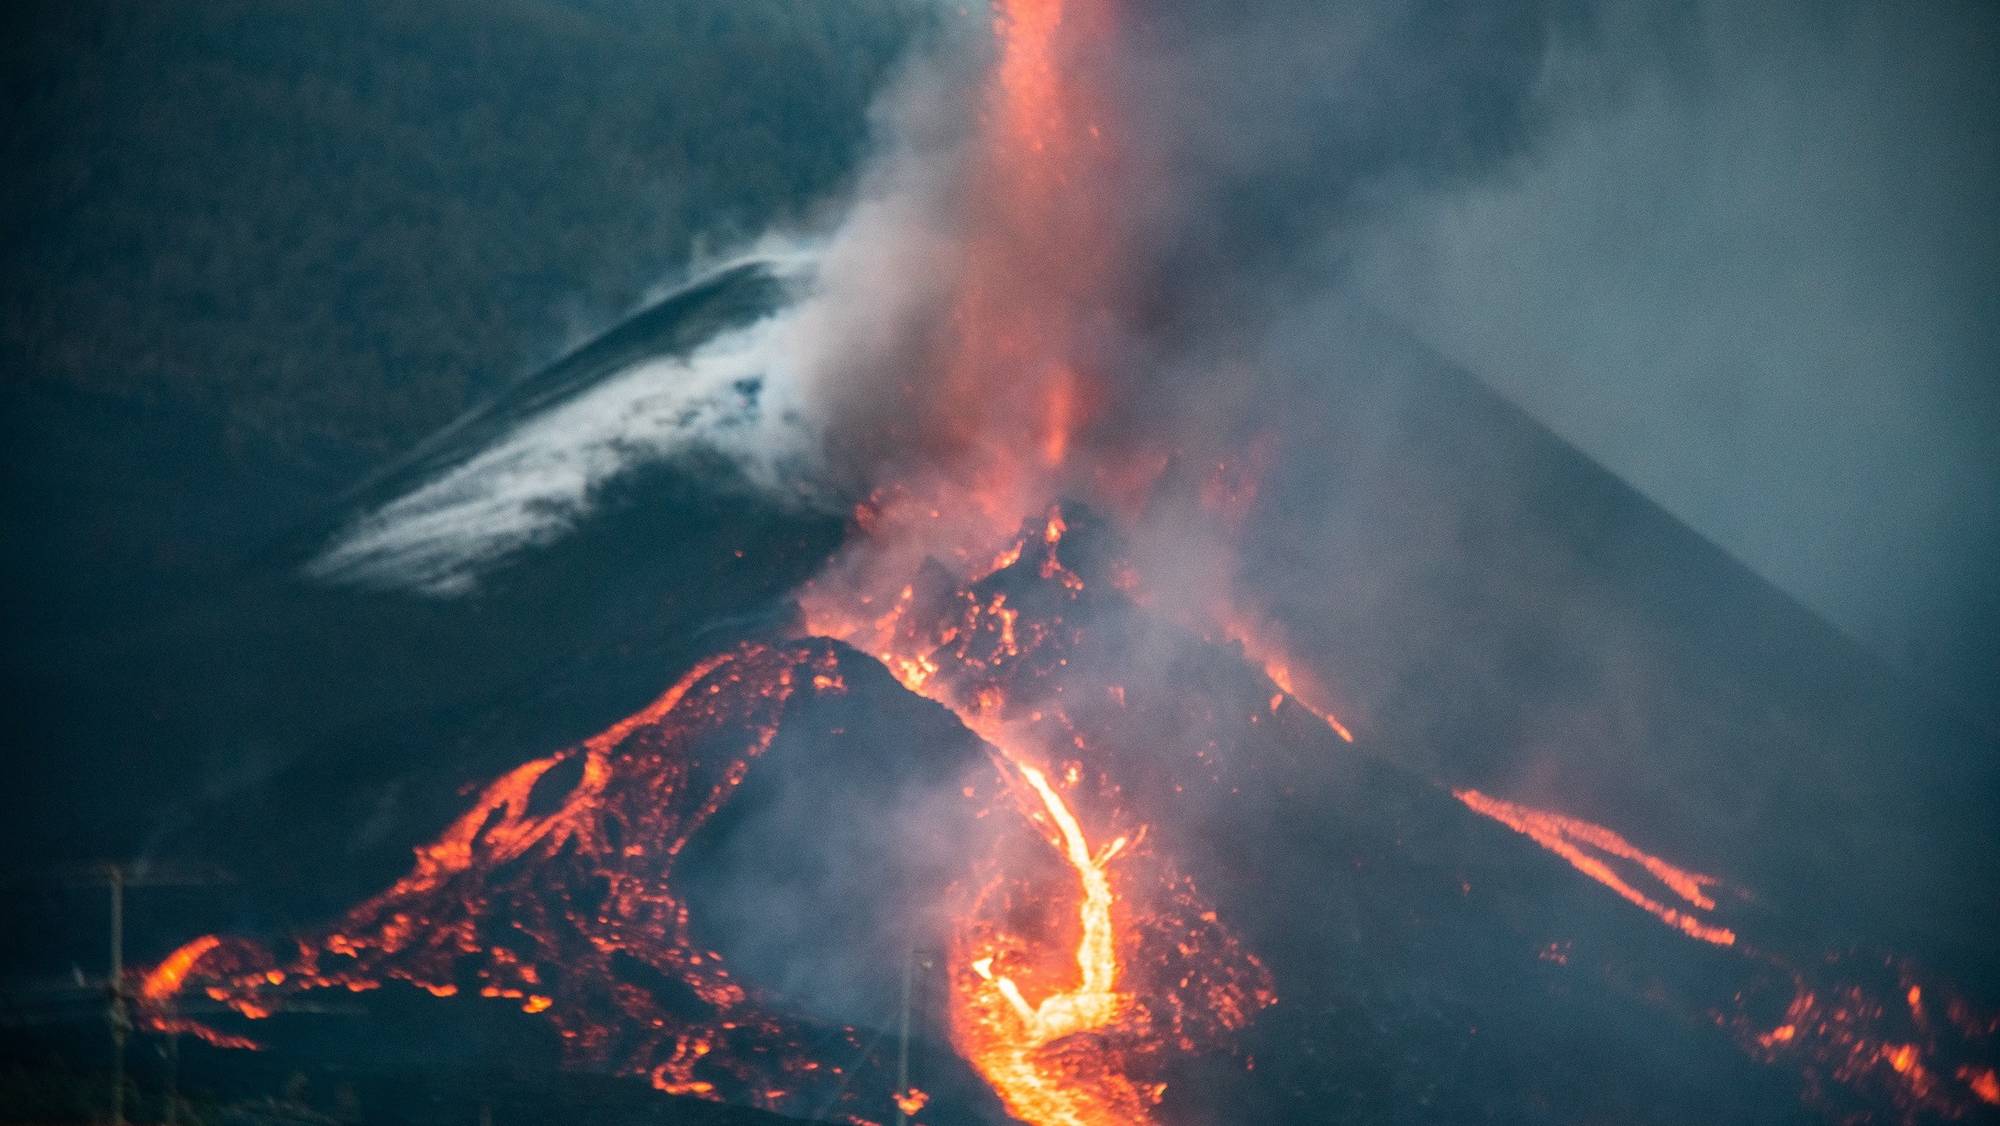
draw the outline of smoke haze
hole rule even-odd
[[[1763,7],[1757,13],[1653,3],[1395,4],[1342,8],[1277,0],[1245,7],[1186,2],[1117,11],[1111,48],[1074,33],[1056,43],[1096,143],[1062,155],[1090,185],[1023,231],[1016,197],[1045,189],[981,151],[979,85],[989,46],[977,29],[942,37],[876,113],[877,157],[824,250],[811,298],[770,325],[644,377],[696,382],[663,397],[626,378],[367,519],[315,571],[454,590],[480,562],[558,533],[608,475],[685,448],[704,426],[766,481],[772,449],[816,452],[820,477],[853,496],[917,465],[963,477],[991,446],[1036,442],[1033,395],[1053,358],[1087,367],[1075,428],[1080,472],[1023,486],[1029,493],[1116,494],[1136,475],[1133,447],[1167,448],[1179,467],[1229,460],[1259,434],[1333,407],[1311,383],[1277,388],[1246,357],[1309,345],[1334,362],[1348,346],[1337,318],[1304,325],[1295,311],[1348,300],[1379,308],[1804,601],[1893,658],[1940,670],[1978,701],[1990,661],[1999,465],[1993,201],[1993,18],[1984,6],[1889,14],[1863,5]],[[952,345],[950,294],[990,288],[1023,277],[1046,340],[968,360]],[[682,402],[751,375],[804,410],[807,433],[779,435]],[[1095,5],[1075,4],[1070,24],[1088,24]]]
[[[1645,76],[1617,97],[1564,124],[1534,154],[1456,190],[1416,190],[1389,208],[1360,241],[1353,288],[1789,592],[1889,657],[1950,678],[1977,704],[1990,705],[2000,676],[1995,574],[2000,553],[2000,289],[1991,266],[2000,256],[2000,135],[1995,57],[2000,21],[1991,5],[1947,4],[1907,8],[1838,4],[1699,8],[1692,57],[1673,68],[1651,68],[1627,50],[1594,60],[1597,68]]]

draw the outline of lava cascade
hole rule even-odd
[[[408,874],[281,958],[243,941],[207,936],[185,945],[148,976],[144,993],[155,1029],[184,1031],[173,1001],[186,986],[255,1021],[283,1007],[285,997],[316,990],[368,991],[396,981],[445,998],[464,993],[506,1000],[556,1023],[571,1064],[643,1076],[661,1090],[797,1111],[837,1099],[860,1113],[909,1094],[890,1090],[885,1074],[849,1075],[806,1046],[800,1021],[737,981],[719,955],[694,942],[687,905],[673,888],[674,865],[691,838],[725,805],[776,735],[793,693],[845,691],[838,649],[818,637],[783,646],[747,645],[701,662],[650,707],[578,746],[526,763],[495,780],[435,841],[420,848]],[[1085,597],[1085,582],[1059,558],[1065,523],[1054,510],[988,575],[939,599],[940,618],[889,629],[920,649],[887,645],[879,654],[904,685],[948,707],[989,747],[995,797],[967,787],[966,821],[1001,814],[994,852],[949,894],[957,906],[946,979],[952,1045],[990,1082],[1013,1115],[1035,1124],[1142,1123],[1165,1089],[1159,1069],[1174,1054],[1226,1051],[1228,1036],[1275,999],[1269,975],[1170,860],[1152,850],[1109,773],[1074,732],[1058,757],[1039,713],[1024,723],[1006,704],[1003,685],[1049,679],[1063,648],[1062,606]],[[871,1068],[854,1029],[839,1029],[841,1049]],[[811,626],[842,638],[860,634],[854,624],[815,619]],[[1012,586],[1031,616],[1024,622],[997,586]],[[215,1042],[243,1046],[246,1040],[210,1031]]]
[[[808,629],[866,647],[901,684],[946,707],[984,740],[994,783],[967,794],[966,819],[998,823],[991,851],[948,894],[954,920],[943,973],[951,1043],[997,1090],[1011,1113],[1028,1123],[1141,1122],[1151,1117],[1176,1058],[1221,1051],[1276,997],[1272,976],[1175,863],[1187,819],[1234,808],[1216,796],[1271,791],[1270,763],[1242,754],[1228,733],[1270,725],[1301,762],[1330,761],[1352,752],[1242,654],[1143,612],[1120,586],[1102,526],[1055,508],[1023,526],[978,575],[959,582],[929,567],[878,613],[807,592]],[[651,707],[577,747],[526,763],[495,780],[394,885],[280,958],[235,939],[198,938],[145,976],[139,992],[158,1028],[183,1031],[172,999],[195,990],[259,1019],[299,991],[372,989],[397,981],[444,997],[467,992],[511,1002],[557,1024],[575,1064],[644,1076],[662,1089],[784,1109],[808,1107],[839,1090],[856,1121],[907,1098],[859,1048],[855,1030],[835,1030],[839,1058],[862,1061],[843,1072],[824,1043],[808,1049],[802,1021],[736,979],[719,956],[698,946],[671,876],[687,842],[731,798],[783,725],[787,701],[798,693],[844,693],[854,652],[812,639],[781,645],[745,645],[702,662]],[[1525,837],[1710,956],[1736,991],[1688,998],[1753,1057],[1797,1072],[1809,1099],[1860,1122],[1885,1105],[1907,1121],[1956,1120],[1992,1104],[1994,1022],[1906,963],[1854,953],[1832,958],[1781,958],[1723,925],[1719,881],[1662,860],[1603,826],[1466,791],[1440,799]],[[1160,630],[1151,641],[1210,654],[1191,676],[1199,692],[1129,682],[1135,630]],[[1666,913],[1663,897],[1683,903],[1697,929]]]
[[[1717,904],[1708,893],[1718,882],[1715,877],[1684,870],[1637,848],[1616,832],[1585,821],[1493,798],[1474,790],[1456,790],[1453,794],[1470,809],[1522,833],[1584,874],[1668,925],[1702,941],[1724,946],[1735,944],[1737,935],[1728,928],[1706,923],[1689,911],[1712,911]],[[1684,908],[1671,907],[1638,889],[1612,867],[1612,861],[1624,861],[1636,865],[1671,894],[1683,901]]]
[[[999,806],[968,797],[967,818],[1001,817],[1012,829],[951,894],[957,914],[945,969],[951,1040],[1018,1118],[1042,1126],[1146,1122],[1164,1095],[1166,1063],[1177,1054],[1219,1051],[1277,996],[1272,978],[1162,845],[1154,820],[1191,787],[1227,792],[1260,764],[1232,761],[1199,739],[1160,749],[1107,738],[1088,709],[1128,710],[1122,683],[1081,676],[1079,636],[1092,604],[1144,585],[1129,568],[1078,566],[1073,553],[1090,551],[1053,497],[1072,488],[1116,513],[1136,509],[1169,461],[1160,451],[1111,453],[1093,438],[1105,401],[1100,341],[1114,337],[1122,255],[1109,187],[1120,159],[1112,102],[1079,76],[1112,33],[1110,0],[1002,0],[994,15],[998,51],[964,181],[963,258],[922,359],[923,392],[896,404],[887,444],[927,466],[882,483],[856,513],[857,543],[801,597],[810,632],[871,654],[906,688],[946,707],[990,748]],[[801,1045],[797,1026],[692,939],[687,907],[670,886],[675,860],[770,745],[794,692],[838,690],[840,651],[822,639],[738,649],[700,664],[652,707],[583,744],[525,764],[492,783],[401,880],[283,958],[233,940],[199,939],[153,973],[155,1020],[168,1021],[171,997],[193,987],[255,1019],[288,993],[327,988],[363,991],[396,980],[441,996],[473,991],[553,1020],[574,1063],[644,1076],[660,1089],[787,1110],[857,1087],[914,1100],[878,1075],[859,1085]],[[1830,988],[1823,970],[1789,971],[1711,920],[1713,880],[1647,855],[1607,828],[1463,791],[1463,805],[1520,833],[1686,937],[1735,952],[1789,995],[1775,1024],[1763,1024],[1755,987],[1713,1012],[1759,1058],[1801,1059],[1807,1080],[1848,1089],[1890,1083],[1893,1104],[1958,1116],[1993,1099],[1992,1067],[1935,1050],[1946,1032],[1983,1043],[1994,1029],[1960,1005],[1937,1021],[1914,980],[1907,1008],[1925,1035],[1880,1030],[1893,1009],[1862,984]],[[1228,721],[1287,723],[1299,714],[1351,744],[1341,720],[1292,693],[1289,666],[1222,616],[1209,633],[1235,637],[1265,669],[1251,684],[1259,704]],[[1612,861],[1644,871],[1683,906],[1641,890]]]
[[[1135,643],[1117,622],[1142,616],[1130,567],[1098,546],[1109,537],[1091,521],[1078,535],[1058,505],[1022,526],[999,550],[984,573],[953,588],[934,561],[881,606],[859,615],[816,589],[805,598],[811,627],[873,653],[913,690],[951,707],[998,746],[1062,749],[1058,759],[1009,751],[1036,773],[1055,767],[1104,805],[1197,815],[1204,802],[1177,805],[1176,796],[1193,789],[1232,793],[1274,785],[1265,764],[1224,749],[1229,722],[1282,721],[1291,710],[1327,725],[1344,744],[1354,740],[1338,721],[1294,695],[1269,645],[1253,650],[1226,617],[1220,627],[1188,630],[1175,645],[1214,644],[1214,634],[1230,637],[1241,661],[1263,673],[1234,686],[1205,675],[1206,697],[1165,702],[1182,737],[1141,745],[1095,717],[1132,714],[1123,678]],[[1903,959],[1850,952],[1802,957],[1747,942],[1719,916],[1723,881],[1646,851],[1613,829],[1571,816],[1461,789],[1448,791],[1464,809],[1505,826],[1679,935],[1734,957],[1738,988],[1725,996],[1685,1001],[1707,1010],[1751,1058],[1797,1070],[1805,1099],[1838,1116],[1870,1121],[1873,1107],[1895,1107],[1900,1121],[1957,1120],[1991,1105],[1996,1022]],[[1033,1021],[1006,1021],[1008,1007],[1026,1019],[1029,1008],[986,961],[973,960],[958,995],[960,1046],[1003,1091],[1012,1083],[1037,1096],[1051,1084],[1049,1069],[1022,1068],[1016,1055],[992,1054],[995,1045],[1035,1043]],[[1275,995],[1254,985],[1216,993],[1218,1012],[1248,999],[1261,1007]],[[1071,847],[1078,878],[1087,886],[1091,859],[1062,834],[1049,833],[1052,851]],[[1268,706],[1229,720],[1231,703],[1269,693]],[[1046,1113],[1021,1115],[1029,1121],[1087,1120]],[[973,942],[960,957],[960,968],[987,949]],[[1009,1106],[1036,1105],[1016,1096]],[[1239,963],[1261,972],[1254,958]]]
[[[1131,824],[1118,767],[1155,749],[1107,746],[1069,724],[1059,706],[1039,710],[1020,701],[1060,691],[1067,644],[1089,614],[1094,588],[1061,558],[1069,523],[1057,505],[1024,525],[982,573],[957,586],[936,562],[897,593],[880,613],[854,614],[851,602],[814,588],[805,597],[809,631],[842,639],[878,657],[910,690],[947,706],[995,749],[1021,818],[1041,831],[1048,856],[1063,861],[1038,873],[998,864],[981,875],[950,947],[951,1028],[955,1047],[992,1083],[1013,1115],[1035,1124],[1143,1123],[1165,1084],[1148,1076],[1164,1052],[1213,1048],[1276,998],[1269,975],[1171,864],[1143,847],[1144,826]],[[1086,803],[1099,820],[1126,828],[1091,835],[1078,811]],[[1050,926],[1022,927],[1022,914],[1049,916]],[[1063,935],[1068,941],[1035,941],[1034,932]]]
[[[791,695],[838,685],[839,656],[823,642],[781,646],[747,645],[702,661],[649,707],[581,744],[523,764],[497,779],[435,841],[418,849],[412,871],[320,933],[299,938],[293,953],[277,956],[245,942],[205,936],[184,946],[147,977],[141,992],[155,1027],[174,1031],[173,995],[187,984],[252,1020],[266,1017],[293,994],[327,989],[366,992],[397,981],[443,998],[466,992],[511,1002],[555,1022],[569,1063],[646,1077],[658,1089],[776,1108],[815,1106],[848,1085],[840,1069],[806,1050],[798,1022],[782,1020],[760,1005],[715,954],[692,941],[687,908],[672,888],[675,861],[689,841],[727,800],[771,742]]]

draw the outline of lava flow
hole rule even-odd
[[[720,810],[770,743],[795,691],[832,691],[841,678],[837,651],[825,642],[781,646],[747,645],[699,663],[654,704],[580,745],[526,763],[495,780],[433,843],[418,849],[413,870],[318,934],[298,938],[294,954],[274,954],[245,941],[202,937],[184,946],[145,978],[139,999],[152,1028],[188,1031],[174,1011],[175,995],[192,987],[251,1021],[268,1017],[292,995],[325,988],[365,993],[398,982],[443,997],[472,993],[554,1021],[569,1063],[646,1077],[658,1089],[781,1109],[825,1105],[849,1086],[842,1069],[803,1047],[800,1021],[781,1020],[739,983],[718,955],[693,941],[686,904],[673,888],[675,862],[694,835]],[[850,1054],[859,1054],[851,1033],[840,1032]]]
[[[804,599],[809,631],[844,640],[875,655],[911,690],[949,708],[993,749],[1021,823],[1040,830],[1040,855],[995,862],[974,886],[951,944],[951,1030],[955,1047],[991,1083],[1015,1118],[1048,1126],[1145,1122],[1165,1087],[1146,1075],[1169,1048],[1189,1053],[1213,1046],[1275,999],[1267,971],[1244,950],[1189,883],[1143,847],[1144,826],[1094,836],[1085,828],[1076,803],[1089,796],[1115,820],[1122,814],[1111,767],[1122,755],[1070,730],[1065,764],[1049,753],[1053,735],[1037,726],[1056,714],[1025,707],[1009,690],[1061,670],[1067,612],[1078,610],[1093,589],[1062,558],[1068,525],[1059,506],[1026,523],[983,572],[946,589],[904,584],[882,613],[853,614],[853,599],[816,584]],[[925,574],[944,582],[934,562]]]
[[[999,942],[957,944],[953,962],[969,967],[985,987],[974,990],[957,989],[953,1014],[958,1041],[976,1067],[993,1083],[1016,1116],[1038,1124],[1072,1124],[1141,1120],[1144,1101],[1126,1077],[1103,1069],[1088,1083],[1078,1083],[1076,1074],[1051,1069],[1041,1055],[1048,1046],[1070,1037],[1112,1028],[1131,1003],[1118,992],[1120,968],[1113,928],[1114,895],[1107,867],[1126,843],[1121,837],[1094,853],[1072,813],[1041,771],[1023,764],[1017,769],[1042,802],[1044,814],[1060,834],[1062,856],[1079,881],[1074,983],[1030,1003],[1014,978],[995,964],[1010,952]]]
[[[405,984],[441,997],[475,993],[554,1023],[570,1064],[642,1077],[661,1090],[808,1114],[833,1106],[856,1123],[946,1106],[937,1086],[916,1091],[871,1056],[858,1029],[809,1021],[699,943],[677,867],[774,744],[797,698],[841,695],[853,673],[879,665],[904,689],[955,716],[980,775],[952,812],[976,843],[944,900],[943,1028],[1011,1116],[1035,1126],[1125,1126],[1153,1121],[1179,1061],[1236,1054],[1234,1037],[1277,1000],[1273,974],[1203,894],[1173,846],[1199,835],[1173,820],[1216,813],[1263,782],[1266,764],[1227,753],[1232,731],[1279,732],[1318,768],[1355,737],[1329,709],[1298,699],[1290,661],[1227,607],[1210,607],[1171,641],[1229,636],[1237,646],[1202,649],[1202,675],[1126,683],[1168,627],[1137,618],[1144,582],[1127,563],[1099,557],[1055,498],[1072,490],[1120,516],[1164,473],[1165,454],[1106,451],[1098,354],[1117,281],[1117,229],[1104,189],[1116,131],[1107,100],[1077,82],[1077,57],[1109,32],[1110,0],[1002,0],[994,20],[999,50],[966,180],[964,253],[933,335],[920,348],[924,394],[892,405],[885,443],[926,467],[890,477],[859,507],[849,548],[799,595],[807,637],[780,644],[746,644],[700,663],[650,707],[577,746],[525,763],[491,783],[393,885],[284,954],[213,936],[191,942],[144,979],[141,1004],[153,1028],[186,1030],[175,999],[195,991],[256,1021],[299,992]],[[1815,1081],[1954,1117],[2000,1098],[1982,1019],[1960,1005],[1937,1020],[1912,976],[1905,1013],[1868,999],[1881,994],[1753,952],[1714,918],[1717,879],[1664,862],[1602,826],[1459,789],[1456,804],[1419,778],[1404,806],[1469,811],[1511,828],[1698,945],[1673,942],[1759,980],[1706,1010],[1758,1059],[1805,1058],[1800,1072]],[[1215,504],[1248,503],[1240,486],[1221,481]],[[1085,626],[1125,631],[1086,645]],[[1181,727],[1178,740],[1133,735]]]
[[[283,1009],[288,998],[315,990],[373,991],[396,981],[441,997],[476,994],[554,1022],[571,1065],[641,1076],[662,1090],[798,1112],[839,1104],[854,1121],[874,1121],[911,1094],[894,1086],[853,1029],[823,1029],[810,1049],[809,1022],[740,981],[721,955],[698,944],[676,868],[690,844],[730,802],[783,728],[795,695],[844,695],[858,654],[817,637],[782,645],[748,644],[702,661],[651,706],[579,745],[523,764],[492,782],[435,841],[418,849],[412,871],[285,955],[214,935],[192,941],[146,976],[140,998],[151,1028],[199,1033],[227,1047],[248,1041],[183,1020],[176,998],[194,991],[254,1022]],[[1115,764],[1145,757],[1142,748],[1101,748],[1075,733],[1058,755],[1036,712],[1020,715],[1006,688],[1047,679],[1072,631],[1062,616],[1092,591],[1062,559],[1067,526],[1059,509],[1029,525],[990,571],[923,601],[906,593],[887,614],[840,616],[816,590],[806,601],[814,632],[870,644],[901,685],[949,709],[983,745],[993,783],[966,785],[961,815],[988,842],[943,896],[951,903],[943,1021],[956,1051],[990,1083],[1011,1116],[1041,1126],[1146,1122],[1167,1087],[1161,1074],[1175,1055],[1227,1052],[1227,1037],[1275,999],[1270,977],[1121,803]]]
[[[1806,1100],[1853,1121],[1870,1121],[1869,1102],[1894,1106],[1907,1121],[1923,1113],[1955,1121],[1982,1107],[2000,1107],[2000,1084],[1990,1063],[2000,1018],[1982,1013],[1934,984],[1929,990],[1912,963],[1896,958],[1832,954],[1803,969],[1776,953],[1738,948],[1755,973],[1751,986],[1735,993],[1728,1008],[1713,1015],[1755,1059],[1792,1064],[1801,1072]],[[1717,906],[1710,893],[1720,880],[1679,867],[1634,846],[1619,833],[1585,820],[1494,798],[1474,790],[1454,790],[1454,796],[1468,808],[1523,834],[1579,871],[1677,931],[1722,948],[1738,947],[1737,932],[1701,918]],[[1613,866],[1615,861],[1638,867],[1685,905],[1677,909],[1640,890]],[[1774,1011],[1782,1002],[1782,1015],[1768,1025],[1760,1014]]]
[[[1738,938],[1731,929],[1706,923],[1690,911],[1712,912],[1717,905],[1707,891],[1718,883],[1715,877],[1684,870],[1637,848],[1617,833],[1593,823],[1492,798],[1475,790],[1454,790],[1454,795],[1467,807],[1525,835],[1568,862],[1574,868],[1670,926],[1702,941],[1724,946],[1733,945]],[[1638,889],[1611,866],[1612,859],[1636,864],[1686,905],[1682,908],[1672,907]]]

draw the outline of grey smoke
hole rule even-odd
[[[1890,657],[1957,679],[1962,692],[1991,703],[2000,684],[2000,582],[2000,220],[2000,11],[1987,4],[1880,4],[1701,5],[1690,64],[1659,68],[1632,54],[1597,55],[1589,65],[1641,77],[1617,96],[1567,120],[1531,153],[1469,183],[1418,188],[1386,207],[1359,239],[1352,288],[1789,592]]]
[[[1762,4],[1398,2],[1350,7],[1283,0],[1228,5],[1176,0],[1132,10],[1118,57],[1089,60],[1122,110],[1117,194],[1130,289],[1112,297],[1122,360],[1101,373],[1118,408],[1103,430],[1170,434],[1192,460],[1234,447],[1273,419],[1251,358],[1300,333],[1298,312],[1325,300],[1380,309],[1793,594],[1891,656],[1942,669],[1976,695],[2000,680],[2000,597],[1989,577],[2000,563],[2000,283],[1996,283],[1996,12],[1991,5]],[[890,96],[878,119],[880,151],[823,254],[816,291],[801,307],[688,361],[651,366],[541,420],[362,521],[314,567],[319,575],[458,591],[506,553],[561,535],[616,475],[701,443],[738,455],[767,483],[773,447],[791,454],[871,440],[851,426],[910,376],[900,369],[952,266],[954,171],[981,45],[952,37]],[[712,392],[752,366],[809,421],[789,434],[729,414]],[[1321,323],[1311,343],[1331,356],[1350,343]],[[868,484],[821,464],[845,488]]]

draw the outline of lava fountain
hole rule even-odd
[[[282,958],[231,940],[198,939],[156,969],[144,988],[155,1027],[172,1027],[171,998],[193,988],[255,1020],[283,993],[328,988],[367,991],[396,980],[443,997],[470,991],[554,1021],[572,1063],[643,1077],[662,1090],[800,1112],[839,1100],[851,1122],[928,1105],[866,1060],[857,1028],[833,1034],[865,1082],[804,1045],[797,1022],[696,941],[674,867],[766,753],[796,698],[843,693],[859,649],[910,692],[949,711],[988,759],[958,813],[984,827],[983,852],[951,886],[944,1017],[952,1048],[989,1084],[1008,1114],[1033,1126],[1146,1124],[1163,1102],[1167,1057],[1232,1051],[1229,1039],[1278,998],[1272,976],[1147,831],[1165,802],[1134,808],[1119,777],[1153,748],[1106,745],[1045,700],[1062,693],[1066,642],[1105,583],[1138,599],[1144,577],[1072,566],[1070,524],[1057,498],[1076,494],[1118,517],[1135,513],[1171,460],[1162,450],[1135,454],[1100,434],[1123,276],[1113,186],[1119,179],[1115,101],[1081,78],[1115,33],[1112,0],[1002,0],[993,17],[998,54],[981,95],[979,128],[960,173],[959,258],[900,399],[886,409],[870,497],[855,508],[852,542],[799,596],[806,637],[742,646],[698,664],[652,706],[579,745],[527,763],[494,781],[395,884]],[[1734,930],[1712,919],[1714,878],[1658,860],[1606,828],[1461,790],[1462,808],[1506,826],[1700,945],[1748,957]],[[1778,1055],[1809,1043],[1850,1054],[1848,1068],[1924,1077],[1923,1100],[2000,1090],[1983,1057],[1939,1063],[1912,1040],[1842,1039],[1856,1022],[1829,1016],[1819,978],[1800,970],[1781,1032],[1717,1011],[1752,1052]],[[1319,690],[1299,701],[1289,658],[1230,606],[1202,606],[1195,634],[1229,638],[1263,669],[1247,723],[1311,714],[1315,738],[1356,742]]]

